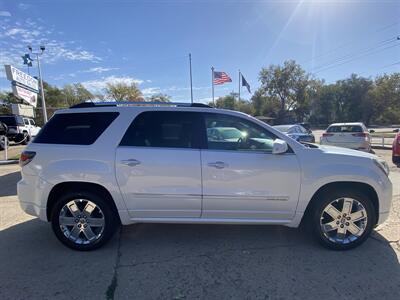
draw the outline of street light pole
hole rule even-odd
[[[38,69],[40,84],[41,95],[42,105],[43,122],[46,123],[48,119],[47,117],[47,113],[45,99],[43,84],[42,74],[41,70],[40,59],[40,55],[42,55],[45,49],[45,47],[44,46],[40,46],[40,48],[41,52],[36,52],[34,53],[31,46],[28,46],[28,48],[31,53],[36,55]]]
[[[191,53],[189,53],[189,57],[190,73],[190,84],[191,100],[192,105],[193,103],[193,94],[192,79],[192,66]]]

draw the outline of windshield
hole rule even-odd
[[[282,132],[287,133],[293,126],[280,125],[278,126],[274,126],[274,128]]]
[[[21,117],[17,116],[0,116],[0,122],[2,122],[6,124],[8,126],[13,126],[24,125],[23,119]]]
[[[344,133],[359,132],[363,132],[363,130],[361,126],[346,125],[342,125],[340,126],[332,126],[327,129],[327,132],[332,133]]]

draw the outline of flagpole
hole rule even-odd
[[[192,68],[191,57],[191,53],[189,53],[189,57],[190,73],[190,84],[191,100],[192,105],[193,103],[193,95],[192,80]]]
[[[213,105],[215,108],[214,93],[214,67],[211,67],[212,75],[212,99]]]
[[[241,73],[239,68],[239,82],[238,97],[238,103],[240,100],[241,86]]]

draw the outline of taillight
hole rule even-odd
[[[34,157],[35,157],[36,153],[37,152],[29,151],[23,151],[20,156],[19,163],[19,164],[21,167],[26,165],[30,162],[31,162]]]
[[[332,133],[323,133],[323,137],[329,137],[335,135]]]
[[[352,136],[361,137],[367,137],[367,133],[363,132],[358,132],[360,133],[353,133]]]

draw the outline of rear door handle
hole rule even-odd
[[[141,162],[135,159],[129,159],[125,160],[122,160],[121,163],[123,164],[131,167],[139,165]]]
[[[218,162],[212,162],[208,163],[208,166],[217,168],[218,169],[222,169],[229,166],[227,165],[229,164],[225,164],[227,163],[220,161],[216,161]]]

